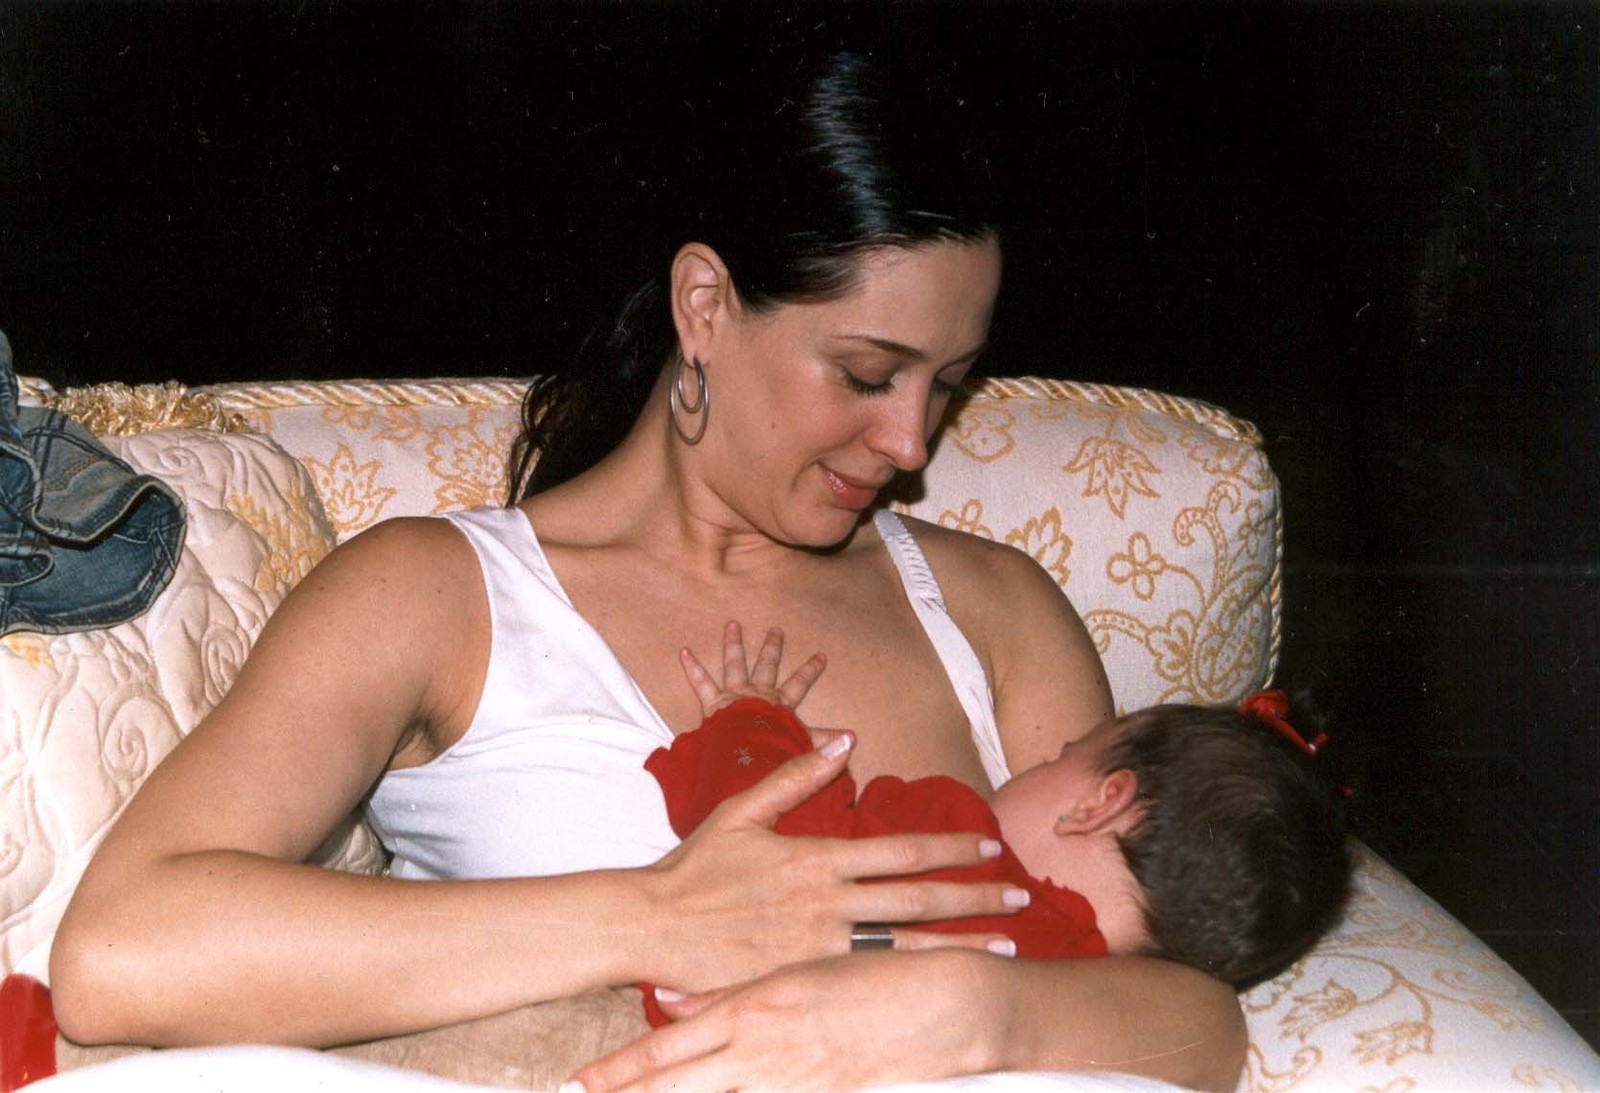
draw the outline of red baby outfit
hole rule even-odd
[[[681,838],[693,831],[721,801],[755,784],[788,759],[813,749],[808,732],[790,709],[746,697],[709,716],[697,730],[678,735],[669,748],[657,748],[644,764],[661,786],[671,826]],[[889,834],[970,831],[1000,840],[999,823],[983,799],[969,787],[949,777],[935,776],[908,782],[893,776],[874,778],[856,795],[853,778],[846,771],[816,795],[781,816],[774,829],[780,834],[860,838]],[[917,879],[970,882],[1005,882],[1030,891],[1031,904],[1014,915],[972,917],[916,924],[914,929],[947,932],[997,932],[1015,940],[1018,956],[1040,959],[1105,956],[1106,943],[1095,923],[1094,909],[1082,895],[1029,874],[1011,849],[1003,844],[1001,856],[973,867],[932,871]],[[648,986],[644,987],[645,1009],[652,1026],[667,1023]]]

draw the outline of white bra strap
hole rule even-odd
[[[992,691],[980,661],[969,642],[949,614],[937,580],[916,540],[900,518],[887,508],[875,514],[874,523],[901,578],[910,603],[938,655],[971,728],[971,734],[991,786],[997,788],[1010,778],[996,723]]]

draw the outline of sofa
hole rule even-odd
[[[162,477],[185,502],[189,529],[175,577],[146,614],[106,629],[53,636],[15,631],[0,642],[0,972],[47,985],[50,938],[90,854],[140,781],[225,691],[261,627],[288,590],[337,544],[383,518],[502,502],[506,452],[517,430],[523,382],[503,379],[123,385],[59,391],[41,379],[22,379],[23,404],[53,405],[85,424],[134,469]],[[1231,702],[1271,681],[1280,649],[1283,520],[1279,488],[1254,427],[1211,405],[1145,390],[1025,378],[977,380],[954,404],[926,471],[893,496],[897,510],[1016,545],[1036,557],[1074,601],[1098,646],[1121,708],[1163,701]],[[1292,968],[1240,996],[1251,1038],[1240,1090],[1600,1089],[1600,1059],[1512,969],[1374,853],[1357,845],[1354,895],[1337,928]],[[569,1066],[633,1031],[599,1030],[619,1009],[593,997],[503,1033],[493,1020],[368,1056],[491,1085],[554,1088]],[[381,872],[383,849],[356,816],[316,856],[327,867]],[[514,1053],[493,1049],[506,1034],[519,1038]],[[93,1052],[63,1064],[95,1062]]]

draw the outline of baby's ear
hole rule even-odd
[[[1132,770],[1122,768],[1101,776],[1091,792],[1069,805],[1058,817],[1054,828],[1056,835],[1090,834],[1114,828],[1129,822],[1134,818],[1138,792],[1137,777]]]

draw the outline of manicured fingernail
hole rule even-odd
[[[980,841],[979,847],[980,857],[984,859],[992,859],[1000,856],[1002,849],[1002,845],[998,840],[990,839],[984,839]]]
[[[687,996],[682,992],[662,987],[655,987],[653,992],[658,1002],[672,1003],[681,1001]]]
[[[1005,906],[1013,908],[1025,908],[1031,903],[1031,895],[1026,889],[1016,888],[1009,888],[1002,894],[1002,901]]]
[[[847,754],[853,745],[853,735],[846,733],[842,733],[825,742],[818,750],[827,758],[833,759]]]
[[[999,939],[988,942],[986,946],[987,951],[994,955],[1005,957],[1016,957],[1017,947],[1015,942],[1009,939]]]

